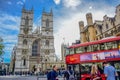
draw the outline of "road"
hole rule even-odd
[[[11,75],[13,76],[0,76],[0,80],[46,80],[48,79],[44,76],[38,76],[40,77],[34,76],[15,76]],[[63,80],[63,78],[59,77],[59,80]]]

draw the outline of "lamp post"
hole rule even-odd
[[[45,63],[44,57],[41,55],[39,57],[40,63],[39,61],[40,67],[40,69],[43,73],[44,68],[43,70],[43,66]]]
[[[45,59],[45,68],[47,71],[47,59]]]

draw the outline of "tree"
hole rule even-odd
[[[0,36],[0,56],[4,53],[3,48],[4,50],[3,40]]]

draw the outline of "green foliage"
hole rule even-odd
[[[0,36],[0,56],[4,53],[3,48],[4,50],[3,40]]]

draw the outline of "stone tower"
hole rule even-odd
[[[47,62],[52,61],[50,62],[54,61],[55,51],[54,46],[54,42],[53,29],[53,13],[51,8],[51,11],[48,13],[43,10],[42,15],[42,20],[41,18],[42,22],[42,26],[41,30],[42,36],[42,41],[43,43],[41,44],[45,46],[43,47],[42,50],[46,56],[45,57],[45,61]]]
[[[79,23],[80,35],[81,44],[82,43],[87,42],[86,37],[84,30],[84,23],[85,22],[81,21]]]
[[[96,31],[93,24],[92,15],[91,13],[87,13],[86,15],[87,23],[88,30],[87,34],[88,34],[87,39],[88,43],[90,41],[95,41],[96,39]]]
[[[29,10],[26,10],[23,6],[22,13],[21,21],[20,30],[20,34],[25,34],[23,35],[31,34],[32,33],[33,21],[33,9]]]
[[[109,17],[106,15],[104,16],[102,21],[100,20],[96,20],[93,24],[92,15],[91,13],[88,13],[86,14],[87,24],[88,25],[83,28],[82,26],[82,22],[79,23],[80,30],[81,32],[80,36],[81,38],[81,42],[85,42],[84,39],[85,37],[88,42],[96,40],[99,40],[107,37],[111,37],[112,36],[113,37],[120,36],[120,3],[116,8],[115,16],[113,17]],[[82,34],[85,33],[84,35]]]
[[[116,8],[116,13],[115,20],[116,18],[115,22],[115,25],[118,25],[120,22],[120,3]]]
[[[28,47],[29,47],[29,42],[30,44],[28,37],[31,33],[32,35],[33,20],[33,9],[29,10],[26,10],[23,6],[21,19],[20,28],[20,32],[18,36],[18,42],[16,52],[15,68],[15,72],[26,71],[24,72],[29,71],[29,54],[30,56],[29,52],[30,54],[29,50],[30,51]]]

